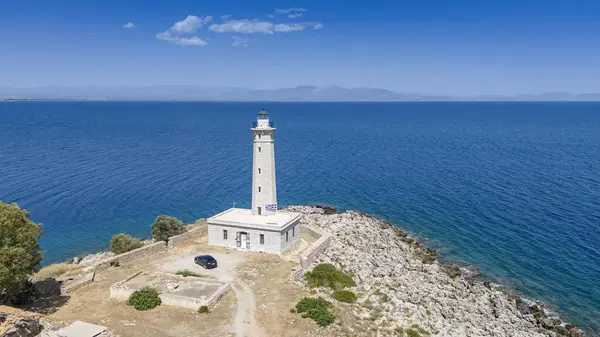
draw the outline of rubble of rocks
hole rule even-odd
[[[350,332],[359,333],[357,327],[376,332],[378,336],[395,335],[410,328],[437,336],[508,336],[512,337],[561,336],[582,336],[580,329],[574,325],[568,325],[554,317],[548,317],[546,311],[536,305],[528,307],[519,296],[506,290],[502,286],[486,281],[476,280],[471,277],[475,269],[463,270],[456,264],[436,261],[436,251],[426,248],[406,233],[389,223],[364,213],[355,211],[336,213],[331,207],[291,206],[287,210],[304,214],[302,224],[331,233],[331,246],[318,256],[314,264],[329,263],[353,275],[357,285],[355,291],[359,299],[352,309],[358,322]]]

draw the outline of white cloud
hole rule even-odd
[[[296,13],[292,13],[288,15],[289,18],[294,19],[298,18],[303,16],[303,13],[298,12]]]
[[[269,34],[273,34],[273,24],[267,21],[253,20],[244,19],[242,20],[231,20],[221,24],[213,24],[209,26],[209,30],[219,33],[224,33],[231,32],[248,34],[255,33]]]
[[[169,29],[163,32],[156,34],[157,39],[180,45],[185,46],[197,46],[201,47],[207,45],[207,42],[197,36],[187,37],[182,35],[193,33],[197,31],[202,26],[212,21],[212,16],[199,17],[192,15],[188,15],[185,19],[174,23]]]
[[[123,26],[124,28],[128,29],[132,29],[136,28],[136,25],[134,24],[135,23],[129,22]]]
[[[219,33],[236,33],[249,34],[258,33],[271,35],[275,33],[284,33],[298,31],[303,31],[306,27],[321,25],[318,29],[322,28],[322,24],[292,23],[287,23],[277,24],[267,21],[242,19],[244,20],[232,20],[219,24],[213,24],[209,26],[209,30]]]
[[[315,23],[317,24],[314,24],[313,29],[318,30],[322,29],[323,28],[323,24],[319,23]]]
[[[174,23],[170,30],[177,33],[192,33],[205,24],[209,23],[213,18],[210,16],[203,17],[199,17],[192,15],[188,15],[184,20]]]
[[[237,36],[233,36],[232,39],[232,46],[235,47],[248,47],[248,40],[241,38]]]
[[[224,21],[228,20],[231,16],[232,15],[223,15],[219,18]]]
[[[277,32],[284,32],[303,31],[305,28],[305,26],[301,24],[278,24],[274,26],[274,30]]]
[[[270,15],[266,15],[270,18],[274,18],[277,16],[273,14],[268,14]]]
[[[306,12],[307,10],[308,9],[300,8],[289,8],[285,9],[276,9],[275,12],[277,14],[289,14],[295,12]]]
[[[165,41],[184,46],[197,46],[202,47],[208,44],[207,42],[197,37],[184,37],[176,36],[172,35],[169,31],[167,31],[160,33],[156,34],[157,39]]]

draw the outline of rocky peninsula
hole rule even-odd
[[[354,276],[356,283],[357,303],[351,308],[355,323],[341,328],[351,334],[374,333],[379,336],[393,336],[409,327],[418,327],[425,334],[444,336],[504,336],[519,337],[566,336],[584,336],[578,326],[564,323],[558,317],[549,315],[541,303],[526,303],[519,295],[491,282],[472,279],[455,264],[437,261],[436,251],[423,246],[405,232],[390,223],[364,213],[355,211],[337,212],[329,207],[289,206],[287,210],[304,214],[302,224],[331,234],[331,245],[315,259],[314,264],[323,263],[331,264]]]

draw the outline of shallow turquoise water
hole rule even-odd
[[[149,237],[149,225],[157,215],[165,213],[190,221],[209,216],[233,205],[249,207],[251,179],[251,125],[259,108],[266,107],[276,124],[276,155],[279,204],[324,203],[347,209],[359,209],[388,219],[414,234],[430,238],[430,244],[440,249],[444,257],[475,264],[489,276],[516,287],[529,296],[550,302],[572,321],[600,329],[600,116],[600,104],[592,103],[132,103],[86,102],[22,102],[0,104],[0,200],[20,203],[46,229],[41,243],[46,252],[45,263],[63,260],[77,254],[104,249],[113,233],[126,232],[138,237]]]

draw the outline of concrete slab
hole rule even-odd
[[[46,333],[46,336],[51,337],[95,337],[99,335],[104,332],[108,328],[101,326],[92,324],[80,321],[75,321],[68,326],[59,330]]]

